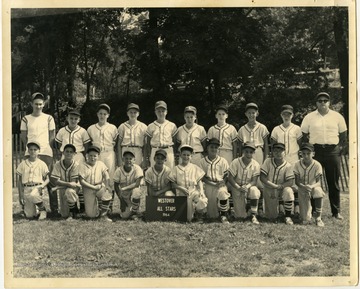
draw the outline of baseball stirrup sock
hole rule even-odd
[[[248,212],[251,208],[251,200],[249,199],[247,199],[245,200],[246,204],[246,212]]]
[[[131,207],[132,212],[138,212],[140,203],[140,198],[133,198],[131,202],[132,204],[132,209]]]
[[[315,206],[317,217],[321,217],[322,211],[322,198],[317,198],[315,199],[314,200]]]
[[[295,196],[294,205],[294,213],[299,213],[299,205],[298,192],[296,191],[294,191],[294,198]]]
[[[292,216],[291,215],[293,205],[293,201],[286,201],[288,202],[284,202],[285,214],[288,217]]]
[[[263,193],[261,189],[260,191],[260,197],[258,201],[258,210],[264,211],[263,210]]]
[[[226,212],[228,211],[230,207],[229,205],[229,201],[228,199],[226,200],[218,200],[218,208],[220,212]]]
[[[85,210],[84,199],[84,195],[82,190],[81,189],[78,193],[79,200],[80,210],[80,211],[84,211]]]
[[[107,214],[109,207],[109,205],[110,201],[102,201],[101,205],[100,206],[101,216],[103,216]]]
[[[250,210],[252,215],[256,215],[257,214],[258,206],[258,199],[254,199],[250,200]]]
[[[112,191],[112,197],[109,204],[109,208],[112,212],[113,207],[114,197],[115,193],[116,192]]]
[[[41,203],[37,203],[36,206],[38,207],[39,211],[45,211],[46,210],[44,205],[43,202],[39,202]]]

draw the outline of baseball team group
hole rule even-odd
[[[283,122],[275,127],[270,134],[265,125],[257,121],[259,110],[256,103],[247,103],[245,109],[247,123],[238,130],[232,125],[227,123],[228,111],[226,106],[216,107],[215,117],[218,122],[207,131],[197,123],[197,110],[193,105],[184,108],[184,124],[178,127],[166,118],[168,112],[166,103],[160,100],[155,103],[156,120],[148,125],[139,121],[140,107],[134,103],[127,104],[128,120],[117,127],[107,121],[112,109],[105,103],[98,106],[96,123],[85,129],[79,125],[81,114],[76,110],[68,110],[67,125],[56,131],[54,118],[42,111],[47,98],[39,92],[32,94],[32,113],[23,117],[20,126],[21,140],[27,148],[24,159],[17,168],[19,200],[24,217],[42,220],[50,216],[63,217],[70,221],[84,216],[110,222],[115,194],[120,199],[120,215],[122,219],[141,220],[145,213],[140,208],[145,183],[147,188],[146,195],[156,197],[187,196],[187,218],[189,222],[218,221],[225,223],[234,220],[248,218],[254,224],[259,224],[259,216],[272,220],[282,220],[290,226],[296,217],[304,224],[315,224],[320,227],[324,226],[321,216],[325,193],[320,183],[324,172],[327,183],[332,216],[339,221],[343,219],[340,213],[340,155],[347,152],[347,125],[342,115],[330,108],[331,96],[325,92],[318,93],[315,97],[317,109],[307,114],[299,127],[291,122],[295,112],[291,105],[283,105],[279,111]],[[49,194],[49,211],[45,208],[43,200],[44,192]],[[229,197],[234,203],[231,211]]]

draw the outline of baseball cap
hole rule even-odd
[[[303,145],[302,143],[300,150],[309,150],[313,152],[314,150],[314,146],[312,144],[308,143],[304,143]]]
[[[34,92],[36,93],[33,93],[31,97],[33,101],[34,100],[37,99],[41,99],[45,101],[46,99],[46,98],[43,94],[39,92]]]
[[[282,143],[274,143],[272,147],[274,148],[272,149],[276,148],[279,148],[285,150],[285,145]]]
[[[87,153],[92,152],[90,151],[94,151],[97,152],[99,155],[100,153],[100,148],[96,146],[92,146],[94,145],[90,146],[89,146],[86,152]]]
[[[28,149],[30,146],[36,146],[40,151],[40,144],[38,142],[34,141],[27,143],[26,147],[27,146]]]
[[[128,104],[127,109],[127,111],[131,109],[135,109],[139,111],[140,111],[140,109],[138,105],[133,103],[129,103],[131,104]]]
[[[101,109],[105,109],[110,115],[110,109],[109,105],[108,105],[104,103],[102,105],[101,103],[98,107],[97,112]]]
[[[72,144],[66,144],[64,147],[64,152],[65,150],[65,149],[70,148],[72,148],[75,153],[76,151],[76,147]]]
[[[216,107],[216,112],[219,112],[217,111],[222,110],[226,112],[227,114],[228,112],[228,108],[224,105],[220,105]]]
[[[197,109],[193,106],[187,106],[186,108],[185,106],[184,113],[189,112],[191,112],[195,114],[197,113]]]
[[[290,105],[283,105],[281,109],[282,114],[284,112],[293,113],[293,107]]]
[[[135,156],[136,155],[132,152],[127,150],[128,151],[124,151],[122,155],[123,156],[127,155],[125,154],[131,154],[134,158]]]
[[[76,115],[80,117],[81,115],[79,111],[75,110],[70,110],[68,113],[68,115]]]
[[[161,149],[157,150],[155,153],[155,157],[157,155],[161,155],[165,157],[166,159],[167,157],[167,152],[165,150]]]
[[[246,111],[251,108],[258,110],[258,105],[255,103],[248,103],[247,105],[246,103],[245,110]]]
[[[220,146],[220,141],[219,140],[215,138],[211,138],[209,141],[208,139],[207,146],[211,145],[215,145]]]
[[[318,98],[322,96],[322,97],[326,97],[329,101],[330,99],[330,95],[328,93],[324,92],[321,92],[316,95],[316,100],[318,100]]]
[[[252,148],[250,149],[256,150],[256,147],[254,143],[252,142],[247,142],[243,144],[243,149],[248,148]]]
[[[179,151],[182,152],[184,150],[191,150],[189,151],[193,152],[193,150],[192,146],[185,144],[184,144],[179,147]]]
[[[155,104],[155,109],[160,108],[168,109],[167,108],[167,104],[163,101],[157,101]]]

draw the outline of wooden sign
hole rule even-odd
[[[146,196],[146,212],[145,217],[146,221],[172,221],[187,222],[187,197],[158,197]]]

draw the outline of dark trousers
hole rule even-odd
[[[49,200],[50,210],[52,212],[57,212],[58,210],[58,200],[57,191],[51,192],[51,188],[55,186],[55,184],[49,183],[47,187],[48,192],[49,196]],[[39,159],[40,159],[45,162],[48,167],[50,173],[51,173],[53,166],[53,157],[46,155],[42,155],[40,154],[38,155]]]
[[[314,145],[315,149],[315,159],[321,163],[325,172],[327,184],[328,184],[330,205],[332,214],[335,215],[340,212],[340,189],[339,185],[340,171],[340,151],[339,146],[331,145],[324,145],[326,146],[318,145]]]

